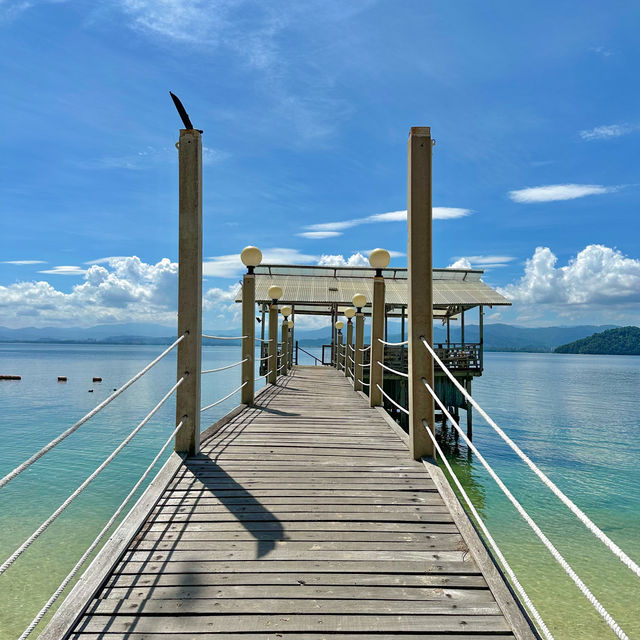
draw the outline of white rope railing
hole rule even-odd
[[[61,595],[83,565],[97,547],[102,539],[113,525],[128,503],[142,484],[158,461],[177,433],[183,425],[182,420],[175,428],[167,440],[147,468],[109,520],[57,589],[40,611],[21,635],[19,640],[26,640],[53,605]]]
[[[370,367],[371,362],[367,363],[357,363],[356,362],[357,366],[363,367],[361,368]]]
[[[260,380],[261,378],[269,376],[272,372],[272,370],[271,370],[266,373],[255,378],[254,377],[254,382]]]
[[[530,527],[586,598],[620,640],[630,640],[626,634],[580,578],[515,497],[488,463],[450,414],[424,377],[422,382],[433,397],[451,423],[459,433],[467,445],[476,455],[489,474],[513,505],[521,516]],[[428,428],[427,422],[423,420],[423,424]]]
[[[571,501],[544,472],[540,470],[537,466],[490,417],[457,380],[446,367],[423,336],[421,340],[434,359],[457,388],[478,411],[487,422],[553,493],[560,499],[593,534],[637,576],[640,577],[640,566],[636,563],[598,527],[580,508]]]
[[[350,362],[355,364],[355,362],[353,358],[350,358],[352,357],[348,355],[346,356]]]
[[[239,391],[246,385],[247,385],[249,381],[245,381],[244,383],[222,398],[215,402],[211,404],[205,406],[201,408],[201,413],[221,403],[226,400]]]
[[[522,586],[514,572],[495,541],[462,485],[458,479],[431,430],[427,426],[426,430],[430,437],[440,457],[468,507],[482,531],[486,539],[489,543],[495,555],[500,562],[533,618],[536,622],[543,633],[546,640],[554,640],[553,636],[528,595]]]
[[[36,530],[0,567],[0,576],[4,573],[59,516],[117,455],[133,438],[145,425],[177,389],[181,385],[185,378],[182,376],[138,425],[122,442],[100,465],[95,471],[86,478],[83,482],[60,506],[56,511],[39,526]]]
[[[360,384],[362,384],[364,386],[370,387],[370,383],[368,382],[364,382],[364,380],[360,380]]]
[[[278,373],[283,369],[285,368],[285,364],[283,364],[278,368],[277,368],[276,372]]]
[[[386,365],[380,361],[377,361],[377,365],[378,364],[383,368],[387,370],[392,373],[396,374],[403,377],[408,378],[408,373],[401,372],[394,369]]]
[[[260,358],[259,359],[260,361],[264,361],[269,359],[271,356],[268,355]]]
[[[202,334],[202,338],[210,339],[223,340],[240,340],[245,339],[249,336],[219,336]]]
[[[246,358],[242,360],[232,364],[217,368],[214,369],[204,370],[201,371],[201,374],[205,374],[222,371],[225,370],[238,366],[248,361],[249,359],[250,358]]]
[[[379,384],[376,384],[376,386],[387,400],[401,411],[407,415],[409,415],[409,411],[400,405],[387,394]]]
[[[369,346],[363,348],[359,348],[360,353],[361,352],[365,352],[371,349],[371,345],[367,345]]]
[[[269,343],[269,340],[267,338],[266,340],[261,338],[255,338],[255,342],[256,341],[267,344]]]
[[[383,340],[380,338],[378,338],[378,341],[384,345],[389,346],[399,346],[408,345],[408,340],[407,340],[400,342],[390,342]]]
[[[136,374],[116,391],[93,409],[71,427],[52,440],[27,460],[21,464],[0,480],[0,489],[17,476],[28,468],[39,459],[65,439],[115,399],[145,374],[162,359],[186,337],[186,334],[181,336],[175,341],[157,357]]]

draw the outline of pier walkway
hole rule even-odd
[[[119,554],[107,550],[91,567],[103,575],[83,578],[43,636],[80,640],[241,638],[245,640],[261,639],[380,638],[478,639],[537,638],[436,465],[411,460],[403,433],[380,408],[372,408],[339,371],[324,367],[297,367],[287,376],[257,394],[255,406],[242,408],[202,442],[200,454],[164,470],[163,488],[136,509],[147,509]],[[83,593],[87,596],[83,609],[77,607]]]

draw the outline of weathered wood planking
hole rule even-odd
[[[149,507],[147,518],[134,540],[116,558],[103,584],[74,623],[68,637],[74,640],[231,639],[361,640],[372,637],[443,640],[485,640],[532,639],[537,637],[512,601],[507,588],[496,583],[497,572],[487,566],[488,558],[448,496],[443,500],[442,479],[423,464],[410,459],[405,440],[379,410],[372,409],[341,374],[329,368],[297,367],[289,377],[256,398],[256,405],[226,417],[202,444],[201,454],[186,461],[168,481],[164,492]]]

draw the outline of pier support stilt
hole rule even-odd
[[[426,456],[434,456],[435,452],[431,439],[425,431],[424,421],[435,435],[434,401],[424,385],[423,379],[434,389],[434,372],[433,359],[422,343],[422,337],[433,346],[433,294],[432,271],[432,198],[431,177],[432,141],[429,127],[413,127],[410,132],[408,145],[408,355],[409,389],[409,427],[411,456],[416,460]]]
[[[181,129],[178,146],[179,164],[179,265],[178,288],[178,335],[187,335],[178,346],[177,363],[177,378],[185,378],[176,393],[176,424],[182,421],[183,425],[175,437],[175,451],[190,456],[196,455],[199,450],[200,427],[202,326],[202,149],[201,132],[193,129]]]

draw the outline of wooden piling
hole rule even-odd
[[[277,337],[278,333],[278,308],[277,303],[272,303],[269,307],[269,361],[269,374],[266,381],[271,384],[275,384],[277,379],[278,359],[277,355],[278,353]]]
[[[289,347],[288,322],[286,318],[282,321],[281,332],[282,339],[281,337],[282,344],[281,348],[282,358],[282,363],[281,365],[283,368],[279,375],[286,375],[289,365]]]
[[[383,370],[379,363],[383,361],[384,355],[384,345],[379,341],[383,339],[385,320],[385,283],[383,275],[376,275],[373,280],[373,299],[371,319],[370,375],[370,388],[369,392],[370,406],[382,406],[382,394],[378,386],[382,387],[383,381]]]
[[[353,369],[355,365],[349,360],[350,356],[354,361],[355,359],[352,354],[353,353],[351,348],[353,345],[353,323],[351,318],[348,318],[347,323],[347,328],[345,350],[346,357],[345,362],[345,377],[349,377],[349,368]]]
[[[423,379],[434,389],[434,376],[433,359],[422,342],[423,337],[433,346],[432,233],[432,199],[431,176],[432,141],[429,127],[411,127],[408,143],[408,354],[409,390],[409,439],[411,455],[416,460],[426,456],[434,456],[435,452],[431,439],[425,431],[423,420],[427,422],[429,428],[435,435],[434,406],[433,399],[425,387]]]
[[[177,378],[185,378],[177,390],[176,401],[176,423],[184,422],[175,439],[175,451],[191,456],[196,455],[199,450],[200,428],[202,316],[202,147],[201,132],[193,129],[181,129],[178,147],[179,163],[179,266],[178,299],[178,335],[186,335],[178,346],[177,363]]]
[[[244,275],[242,289],[242,334],[244,337],[242,343],[242,358],[243,362],[241,371],[242,383],[246,385],[241,389],[241,403],[249,405],[253,404],[255,388],[255,276],[252,272]],[[264,331],[264,310],[263,313],[263,322],[262,331]]]
[[[364,315],[361,311],[357,311],[355,318],[355,327],[354,362],[354,387],[355,391],[363,391],[363,386],[362,382],[363,376],[363,367],[361,366],[363,361],[363,354],[362,350],[364,345]]]

